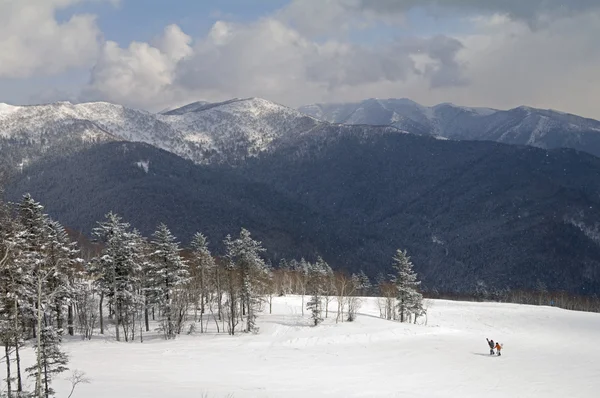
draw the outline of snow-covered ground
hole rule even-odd
[[[259,317],[259,335],[184,335],[173,341],[165,341],[155,336],[142,343],[117,343],[109,338],[98,338],[92,341],[69,341],[64,345],[71,357],[70,369],[84,370],[92,380],[91,384],[79,386],[73,397],[99,398],[170,397],[421,397],[597,397],[600,386],[600,347],[595,340],[600,329],[600,314],[573,312],[555,308],[491,303],[468,303],[436,300],[429,302],[428,325],[411,325],[380,319],[377,299],[364,299],[356,322],[335,324],[335,314],[330,313],[325,323],[315,328],[310,326],[308,312],[302,319],[300,297],[274,298],[272,315],[264,314]],[[489,355],[486,336],[504,344],[503,356],[499,357]],[[58,397],[67,397],[69,388],[65,372],[55,383]],[[29,350],[24,357],[30,361],[33,353]]]

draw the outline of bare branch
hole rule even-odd
[[[69,398],[73,395],[74,391],[79,384],[88,384],[92,381],[90,379],[86,377],[85,372],[77,370],[74,370],[69,379],[72,388],[68,397]]]

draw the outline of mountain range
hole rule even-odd
[[[356,103],[328,104],[316,104],[299,107],[300,111],[316,118],[333,123],[383,125],[391,126],[417,134],[438,136],[456,140],[485,140],[518,145],[529,145],[546,149],[563,148],[571,148],[600,156],[600,125],[599,121],[557,111],[539,109],[523,106],[508,110],[499,110],[488,108],[463,107],[445,103],[430,107],[426,107],[408,99],[369,99]]]
[[[199,163],[235,163],[268,149],[273,141],[286,136],[294,136],[328,124],[302,114],[298,111],[258,98],[232,100],[220,103],[196,103],[161,114],[154,114],[104,102],[75,104],[64,102],[33,106],[13,106],[0,103],[0,148],[12,155],[3,162],[13,167],[21,167],[49,154],[69,153],[73,148],[87,148],[96,143],[114,141],[144,142]]]
[[[327,116],[313,112],[311,116],[258,98],[236,99],[219,103],[198,102],[157,115],[108,103],[70,104],[70,103],[18,107],[0,104],[0,156],[3,170],[10,170],[12,177],[6,185],[6,197],[15,200],[28,191],[46,206],[49,213],[67,226],[89,234],[95,223],[112,209],[149,236],[158,222],[165,222],[186,245],[197,230],[207,234],[217,254],[226,234],[235,234],[244,226],[264,242],[270,260],[276,264],[282,258],[306,256],[310,260],[321,254],[334,267],[353,271],[364,269],[372,277],[389,272],[390,260],[397,248],[408,248],[426,289],[462,292],[472,290],[479,281],[498,288],[533,288],[539,281],[551,288],[583,293],[600,293],[600,159],[564,147],[552,150],[475,140],[447,139],[452,130],[449,113],[507,117],[512,112],[450,106],[426,108],[414,105],[424,115],[421,121],[409,117],[405,123],[376,123],[374,119],[344,119],[344,124],[326,122]],[[571,119],[580,131],[594,131],[594,120]],[[437,130],[410,128],[409,118],[415,126],[424,126],[426,118]],[[563,114],[545,116],[559,123]],[[518,126],[518,116],[507,125]]]

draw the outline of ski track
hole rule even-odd
[[[328,319],[316,328],[312,326],[308,311],[301,317],[301,297],[289,296],[273,299],[273,315],[262,314],[257,321],[261,332],[256,335],[240,334],[233,337],[214,333],[214,321],[207,334],[183,335],[173,341],[165,341],[155,334],[146,335],[144,343],[116,343],[110,329],[105,337],[98,336],[92,341],[69,340],[63,345],[71,358],[70,368],[84,370],[93,383],[78,386],[73,398],[120,397],[227,397],[338,397],[596,397],[599,386],[600,365],[597,360],[600,350],[593,342],[600,327],[600,314],[567,311],[554,308],[492,303],[473,303],[430,300],[427,326],[406,324],[380,319],[376,299],[364,299],[356,322],[335,323],[337,304],[332,301]],[[68,373],[58,376],[54,386],[59,397],[69,395]],[[503,356],[499,357],[489,355],[486,336],[504,344]],[[34,357],[30,348],[23,351],[23,361],[27,367]]]

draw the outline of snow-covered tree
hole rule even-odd
[[[57,317],[57,326],[51,322],[53,310],[60,314],[60,310],[66,303],[66,299],[73,294],[68,276],[74,263],[78,262],[74,257],[76,251],[69,242],[63,228],[43,213],[43,207],[32,199],[30,195],[25,195],[19,206],[20,222],[23,227],[22,248],[18,264],[32,274],[31,278],[23,284],[34,287],[31,291],[36,323],[36,364],[26,370],[35,378],[35,397],[54,395],[51,386],[52,375],[66,370],[67,357],[60,349],[60,342],[62,334],[62,317]]]
[[[327,275],[327,270],[325,266],[326,263],[320,258],[314,263],[307,263],[307,288],[308,292],[311,296],[311,298],[307,303],[306,307],[311,313],[311,317],[314,323],[314,327],[323,321],[322,312],[322,297]]]
[[[48,237],[47,254],[48,262],[47,267],[54,271],[48,276],[47,282],[49,291],[53,292],[53,303],[50,303],[50,308],[54,311],[59,337],[62,333],[64,317],[64,309],[67,308],[67,323],[69,335],[73,335],[74,312],[73,303],[78,288],[77,279],[80,278],[78,268],[83,264],[83,260],[77,256],[79,252],[74,242],[71,242],[63,226],[59,223],[55,221],[49,221],[48,226]]]
[[[209,296],[213,287],[217,289],[214,285],[216,266],[214,259],[208,248],[208,243],[206,237],[200,233],[196,233],[193,238],[191,243],[192,251],[192,260],[190,264],[190,292],[195,308],[195,314],[199,306],[200,312],[201,333],[204,331],[203,323],[203,319],[205,312],[205,306],[209,300]]]
[[[242,229],[239,236],[236,240],[226,239],[225,243],[227,250],[227,257],[231,267],[235,268],[238,272],[239,278],[239,287],[240,303],[242,310],[242,314],[246,313],[246,332],[258,332],[258,328],[256,324],[256,314],[260,299],[259,294],[259,284],[267,269],[266,265],[260,254],[265,251],[260,242],[253,239],[249,231],[243,228]]]
[[[20,257],[20,252],[24,246],[23,235],[23,230],[7,204],[0,200],[0,339],[5,348],[6,382],[7,393],[12,395],[13,387],[12,383],[16,373],[16,392],[20,394],[23,390],[20,355],[20,349],[23,344],[24,326],[24,310],[28,314],[30,319],[32,292],[31,278],[26,269],[17,265]],[[15,355],[16,367],[14,374],[11,365],[13,353]]]
[[[46,326],[39,332],[41,344],[35,346],[36,353],[38,358],[38,364],[25,369],[33,377],[38,377],[36,380],[36,392],[35,397],[37,398],[54,396],[54,391],[50,385],[54,376],[67,370],[68,356],[60,350],[60,336],[56,329],[50,326]]]
[[[394,280],[397,290],[397,307],[401,322],[408,320],[411,314],[419,315],[422,308],[422,295],[416,290],[421,283],[417,279],[417,275],[413,270],[413,265],[406,251],[398,249],[396,254],[393,259],[393,267],[396,272],[394,276]]]
[[[90,265],[90,270],[101,293],[100,306],[100,320],[102,326],[102,319],[103,297],[106,296],[115,315],[115,324],[116,340],[120,341],[120,328],[122,325],[125,336],[125,341],[129,340],[130,327],[142,300],[140,295],[141,287],[140,273],[143,261],[143,247],[141,247],[142,239],[137,231],[131,231],[128,223],[122,222],[119,216],[111,212],[106,215],[106,220],[98,223],[98,227],[94,228],[94,235],[104,246],[99,257],[94,258]]]
[[[158,305],[164,318],[163,329],[166,339],[174,338],[176,334],[181,332],[185,313],[187,306],[187,300],[181,296],[185,294],[182,288],[188,281],[189,277],[188,267],[185,261],[181,258],[179,244],[165,224],[160,224],[154,234],[151,242],[152,252],[150,259],[150,267],[148,271],[149,290],[152,301]]]
[[[358,274],[353,275],[358,290],[358,294],[362,296],[365,296],[369,295],[371,290],[372,286],[371,282],[369,278],[364,272],[362,269]]]
[[[226,254],[223,260],[224,262],[227,296],[226,307],[224,312],[227,318],[229,334],[234,335],[238,322],[238,314],[237,314],[239,291],[239,282],[238,271],[236,263],[236,249],[230,235],[227,235],[223,242],[226,250]]]

